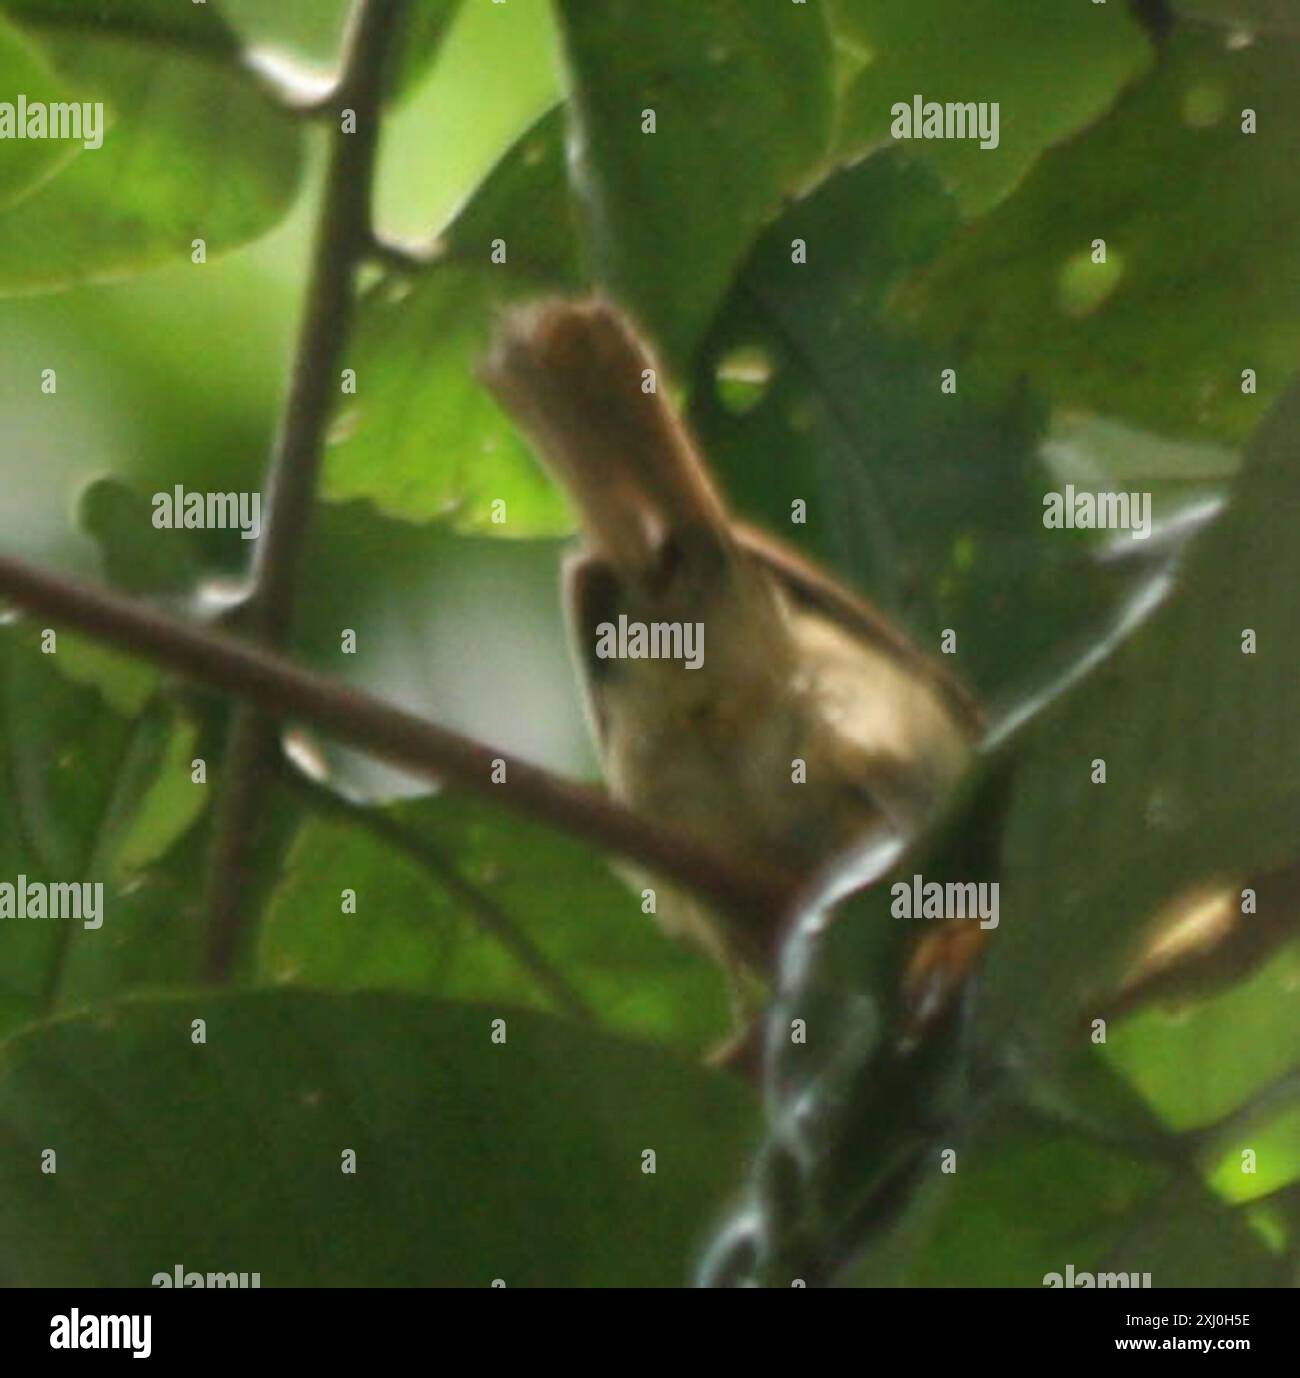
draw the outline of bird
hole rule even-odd
[[[595,750],[610,794],[634,811],[701,836],[742,865],[749,860],[809,878],[836,855],[888,838],[910,838],[935,816],[972,760],[984,723],[979,703],[947,666],[925,653],[881,611],[788,543],[735,516],[672,398],[664,370],[644,335],[618,306],[600,296],[532,301],[502,313],[479,376],[569,498],[581,527],[580,545],[564,562],[561,581],[567,628]],[[709,955],[727,972],[739,1005],[770,983],[782,936],[769,915],[747,924],[672,888],[659,887],[653,912],[664,930]]]

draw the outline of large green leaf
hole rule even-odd
[[[987,993],[992,1024],[1081,1037],[1078,1020],[1093,1017],[1142,941],[1145,921],[1166,901],[1204,883],[1239,888],[1253,875],[1280,870],[1296,861],[1300,821],[1300,552],[1291,528],[1300,482],[1296,437],[1300,432],[1300,386],[1293,385],[1254,436],[1228,512],[1195,546],[1173,598],[1124,649],[1044,716],[1029,747],[1008,826],[1002,928],[990,959]],[[1092,783],[1097,759],[1106,762],[1106,783]]]
[[[506,918],[607,1027],[678,1043],[697,1054],[726,1033],[725,985],[714,966],[669,940],[642,910],[641,893],[614,879],[604,858],[584,847],[467,798],[447,798],[408,803],[384,811],[385,819],[399,823],[432,860],[425,867],[400,847],[370,834],[360,822],[312,822],[302,829],[267,915],[258,956],[261,977],[335,989],[399,989],[447,998],[496,999],[546,1008],[555,1004],[530,970],[467,903],[459,888],[448,891],[445,876],[451,870]],[[355,913],[344,912],[344,889],[356,893]]]
[[[674,363],[684,363],[748,247],[771,215],[808,178],[826,153],[832,110],[830,45],[820,7],[726,1],[665,0],[653,6],[626,0],[594,5],[582,0],[560,0],[558,11],[572,87],[574,178],[598,280],[634,311]],[[654,111],[656,133],[643,133],[643,111]]]
[[[229,61],[240,52],[237,38],[221,14],[219,4],[177,5],[168,0],[0,0],[0,6],[21,22],[41,33],[62,40],[55,51],[67,58],[81,41],[96,35],[155,45],[160,49],[191,53],[210,60]]]
[[[754,1123],[753,1106],[739,1083],[642,1046],[598,1036],[507,1005],[456,1006],[394,995],[341,997],[295,992],[231,995],[206,992],[124,1004],[31,1030],[0,1048],[0,1279],[7,1285],[148,1285],[155,1274],[175,1269],[260,1272],[262,1286],[345,1285],[676,1285],[684,1281],[702,1228],[736,1183]],[[57,1174],[40,1177],[41,1152],[57,1153]],[[192,1042],[192,1020],[206,1022],[206,1042]],[[504,1020],[505,1042],[493,1042],[493,1020]],[[356,1153],[355,1173],[342,1170],[348,1149]],[[655,1153],[655,1172],[642,1171],[647,1149]]]
[[[297,68],[310,71],[329,70],[335,66],[339,54],[348,16],[353,8],[352,0],[279,0],[272,6],[261,0],[221,0],[221,10],[241,40],[250,50],[274,53],[289,58]],[[442,5],[434,5],[435,13]]]
[[[494,400],[478,382],[473,370],[488,348],[495,306],[516,287],[513,279],[496,278],[491,267],[440,267],[406,295],[407,287],[380,286],[369,295],[348,354],[348,366],[357,369],[357,394],[343,398],[326,462],[322,495],[333,501],[368,498],[386,515],[417,522],[440,518],[459,531],[522,537],[544,535],[572,528],[566,506]]]
[[[1004,821],[1021,796],[1018,757],[1033,725],[1003,745],[932,838],[922,839],[879,880],[824,915],[809,914],[786,950],[779,994],[767,1020],[769,1130],[753,1180],[752,1197],[720,1237],[703,1274],[712,1283],[758,1280],[770,1285],[837,1280],[856,1285],[1040,1285],[1049,1271],[1152,1271],[1156,1285],[1281,1284],[1282,1262],[1210,1188],[1232,1200],[1247,1199],[1293,1179],[1298,1163],[1286,1136],[1295,1120],[1296,1085],[1280,1113],[1272,1102],[1208,1140],[1178,1142],[1171,1131],[1187,1127],[1168,1108],[1186,1079],[1182,1068],[1167,1066],[1177,1034],[1144,1041],[1136,1019],[1111,1034],[1123,1057],[1080,1036],[1061,1053],[1049,1039],[978,1035],[983,983],[971,966],[951,966],[963,979],[914,1003],[915,943],[934,939],[931,924],[892,917],[891,882],[921,873],[927,881],[1001,882]],[[1289,1065],[1281,1006],[1270,996],[1273,1019],[1256,1017],[1242,1039],[1221,1033],[1212,1050],[1186,1064],[1224,1094],[1243,1044],[1262,1041],[1268,1055],[1236,1090],[1234,1114],[1241,1096]],[[990,962],[1001,960],[1006,927],[1016,920],[1003,887],[999,929],[986,934]],[[1238,1162],[1240,1147],[1256,1149],[1258,1170],[1244,1178]],[[924,969],[940,973],[960,949],[949,947],[947,958]],[[1204,1251],[1189,1255],[1187,1240],[1207,1240]],[[1132,1085],[1106,1063],[1114,1059]]]
[[[175,707],[159,702],[128,718],[106,710],[99,694],[62,675],[56,663],[68,652],[61,632],[52,655],[39,652],[33,628],[6,628],[0,642],[0,778],[4,780],[0,878],[16,886],[20,874],[37,883],[101,883],[104,888],[100,927],[87,928],[75,919],[11,917],[0,922],[0,1032],[98,993],[186,978],[193,967],[198,925],[192,913],[197,858],[186,848],[173,852],[206,805],[207,787],[191,782],[196,729]]]
[[[956,210],[931,170],[891,150],[835,175],[774,223],[746,261],[699,352],[691,393],[691,420],[739,509],[775,531],[806,546],[905,623],[934,651],[945,628],[955,632],[958,657],[982,695],[1017,691],[1048,660],[1097,623],[1125,586],[1129,572],[1096,567],[1087,547],[1044,531],[1040,518],[1045,470],[1036,456],[1043,411],[1023,387],[975,387],[969,359],[956,341],[934,346],[907,336],[882,319],[887,301],[905,274],[940,250],[957,223]],[[788,242],[795,232],[836,248],[798,266],[789,261]],[[745,399],[730,393],[730,375],[748,362],[759,383]],[[943,390],[943,370],[955,370],[955,393]]]
[[[106,805],[116,765],[127,746],[128,730],[122,721],[101,711],[95,694],[64,682],[34,650],[31,634],[9,626],[0,638],[0,669],[3,673],[3,711],[0,717],[0,850],[3,880],[17,886],[20,874],[37,881],[94,881],[85,869],[91,849],[95,819]],[[14,918],[0,920],[0,1033],[40,1016],[57,1005],[60,968],[67,947],[80,940],[97,938],[104,932],[75,932],[71,921]]]
[[[1280,1286],[1284,1283],[1283,1261],[1252,1234],[1247,1222],[1194,1182],[1164,1164],[1088,1138],[1073,1129],[1001,1105],[958,1150],[951,1192],[906,1275],[911,1286],[1043,1286],[1049,1274],[1065,1275],[1070,1264],[1077,1273],[1150,1274],[1150,1287]]]
[[[1159,1132],[1150,1111],[1099,1064],[1096,1048],[1081,1049],[1069,1067],[1055,1067],[1050,1085],[1018,1078],[982,1098],[969,1121],[938,1136],[902,1225],[872,1242],[844,1279],[858,1285],[1035,1287],[1062,1283],[1067,1273],[1150,1274],[1150,1286],[1279,1286],[1285,1284],[1285,1260],[1243,1213],[1225,1204],[1197,1177],[1186,1148]],[[1147,1285],[1140,1280],[1077,1285]]]
[[[1300,1066],[1295,1068],[1200,1136],[1198,1159],[1215,1190],[1228,1201],[1239,1204],[1264,1199],[1281,1190],[1300,1186]]]
[[[462,9],[463,0],[407,0],[407,8],[398,31],[391,42],[390,65],[394,70],[391,88],[394,95],[407,94],[417,85],[441,50],[444,41]]]
[[[180,597],[191,592],[201,576],[201,560],[195,531],[155,527],[152,520],[156,509],[150,497],[113,477],[102,476],[85,487],[78,496],[78,520],[99,547],[101,563],[109,582],[124,592],[151,597]]]
[[[0,17],[0,94],[6,104],[14,107],[15,129],[4,145],[4,156],[0,160],[0,208],[11,205],[43,177],[49,175],[63,159],[75,157],[81,145],[47,138],[32,140],[18,137],[18,99],[24,97],[28,105],[70,101],[74,94],[51,72],[19,30]]]
[[[376,221],[389,236],[423,241],[444,230],[476,193],[481,184],[511,148],[543,114],[562,100],[554,20],[549,0],[512,0],[502,5],[475,2],[462,5],[439,44],[436,61],[403,104],[387,112],[377,173],[374,203]],[[506,234],[517,251],[522,229],[517,221],[488,235]],[[420,54],[405,43],[404,66],[419,65]],[[430,22],[422,5],[417,23]]]
[[[1234,31],[1244,35],[1276,31],[1300,37],[1300,11],[1293,0],[1171,0],[1172,8],[1180,14],[1197,19],[1210,20],[1231,26]]]
[[[847,157],[889,141],[895,103],[910,105],[918,94],[927,102],[996,102],[999,112],[997,147],[982,148],[979,140],[918,140],[909,146],[916,155],[933,161],[953,187],[965,213],[984,212],[1014,188],[1041,152],[1096,118],[1149,62],[1150,48],[1126,4],[1046,6],[1031,0],[972,0],[957,6],[943,0],[833,0],[837,29],[854,44],[866,66],[848,85],[840,115],[836,149]]]
[[[259,61],[292,80],[304,75],[324,81],[337,69],[349,16],[354,7],[351,0],[278,0],[271,6],[260,0],[222,0],[222,12]],[[462,0],[399,0],[405,11],[390,44],[390,66],[397,70],[389,89],[394,94],[405,94],[420,80],[440,48],[444,35],[461,8]]]
[[[476,380],[475,369],[487,346],[498,305],[577,279],[576,253],[570,223],[559,116],[551,114],[514,146],[444,236],[445,260],[412,280],[395,274],[367,294],[347,360],[357,373],[357,395],[342,398],[326,460],[322,492],[334,501],[366,497],[385,514],[417,522],[443,517],[454,530],[519,537],[552,534],[572,529],[567,507],[497,404]],[[505,241],[505,263],[491,263],[493,240]]]
[[[211,256],[255,238],[278,222],[297,196],[304,142],[298,122],[275,106],[241,62],[238,42],[214,6],[175,5],[159,0],[136,4],[65,0],[51,5],[30,0],[4,0],[2,9],[39,43],[55,68],[89,97],[106,103],[103,147],[81,151],[34,193],[0,217],[0,291],[51,289],[82,281],[101,281],[192,253],[192,240],[203,239]]]
[[[702,1271],[709,1285],[828,1283],[868,1245],[910,1230],[927,1178],[940,1192],[947,1178],[937,1179],[938,1149],[960,1135],[974,1104],[968,1003],[959,980],[946,989],[908,980],[917,940],[930,937],[926,920],[900,922],[892,913],[891,880],[923,870],[927,879],[994,882],[1008,775],[1004,765],[972,780],[939,828],[873,884],[859,885],[853,871],[838,879],[799,921],[782,951],[775,996],[765,1015],[764,1068],[768,1128],[751,1182],[751,1195],[721,1235]],[[885,862],[878,855],[868,867],[874,876]]]
[[[1122,418],[1173,435],[1241,440],[1259,419],[1259,398],[1276,399],[1300,355],[1300,246],[1293,228],[1300,215],[1300,181],[1294,175],[1300,125],[1300,44],[1274,36],[1234,49],[1215,31],[1178,25],[1151,75],[1129,90],[1100,123],[1045,156],[1016,194],[956,240],[898,301],[898,314],[940,345],[962,344],[971,357],[973,385],[1028,376],[1052,401]],[[1259,396],[1242,394],[1242,370],[1256,370]],[[1242,132],[1245,109],[1257,112],[1258,133]],[[1106,241],[1106,263],[1092,261],[1095,239]]]
[[[1239,984],[1218,996],[1166,1007],[1155,1005],[1111,1026],[1102,1054],[1136,1087],[1170,1126],[1179,1130],[1200,1128],[1235,1111],[1243,1102],[1300,1065],[1300,1020],[1296,1016],[1296,992],[1300,985],[1300,947],[1293,943]]]

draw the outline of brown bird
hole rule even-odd
[[[610,790],[629,807],[702,835],[732,854],[808,875],[837,852],[885,835],[909,836],[932,816],[970,760],[982,717],[972,698],[945,668],[925,655],[880,612],[786,544],[732,517],[691,435],[667,399],[664,377],[649,349],[623,314],[603,301],[550,300],[515,311],[505,319],[483,370],[484,380],[569,494],[581,519],[585,547],[566,563],[563,596],[595,742]],[[656,914],[665,929],[709,951],[739,981],[746,972],[761,976],[780,935],[743,933],[704,906],[660,888]]]

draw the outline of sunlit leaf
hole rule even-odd
[[[193,241],[202,239],[210,256],[228,251],[271,228],[294,203],[302,167],[302,128],[279,109],[241,63],[238,42],[214,6],[176,5],[157,0],[134,4],[63,0],[53,4],[5,0],[2,8],[38,42],[57,71],[105,106],[103,146],[82,151],[32,195],[0,216],[0,291],[51,289],[77,282],[107,280],[194,252]]]

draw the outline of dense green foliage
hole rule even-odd
[[[338,399],[301,586],[298,656],[481,739],[573,774],[592,773],[554,589],[570,513],[474,374],[499,305],[598,286],[628,304],[661,347],[691,418],[738,508],[807,547],[935,646],[953,628],[963,672],[1000,714],[1071,665],[1086,671],[1006,734],[987,768],[898,874],[963,865],[1002,885],[1001,920],[979,979],[918,1047],[900,1051],[894,1021],[905,937],[882,886],[848,897],[835,923],[797,936],[771,1013],[766,1104],[699,1056],[727,1031],[726,992],[712,967],[662,938],[602,856],[565,838],[316,743],[330,790],[364,799],[404,837],[285,787],[259,874],[259,926],[229,990],[196,985],[204,919],[201,886],[229,705],[62,631],[51,656],[31,619],[0,624],[0,879],[103,880],[105,925],[0,920],[0,1283],[140,1285],[177,1265],[254,1270],[275,1284],[678,1284],[693,1277],[1036,1286],[1053,1269],[1151,1270],[1157,1285],[1294,1282],[1300,1253],[1300,1017],[1300,696],[1300,239],[1300,24],[1283,0],[1174,0],[1157,34],[1127,6],[892,0],[443,0],[417,5],[391,70],[375,210],[380,230],[441,240],[429,266],[369,270],[345,358],[358,390]],[[104,148],[0,143],[0,547],[192,613],[250,552],[236,531],[155,532],[154,491],[257,489],[272,442],[320,203],[321,129],[277,100],[252,52],[328,71],[342,35],[345,1],[0,0],[0,99],[105,101]],[[1162,902],[1207,882],[1259,890],[1257,960],[1222,959],[1223,979],[1110,1020],[1104,1046],[1089,1034]],[[1042,493],[1067,482],[1153,492],[1157,522],[1218,494],[1230,502],[1208,531],[1106,557],[1094,533],[1044,530]],[[1001,102],[1000,147],[890,140],[888,110],[911,96]],[[590,1013],[580,1018],[482,918],[471,895],[497,908]]]

